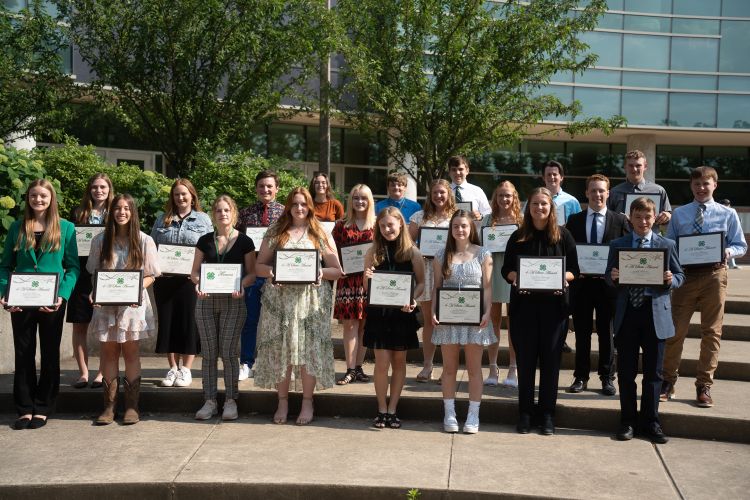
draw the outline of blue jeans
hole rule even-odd
[[[252,286],[245,288],[245,301],[247,312],[246,319],[241,334],[241,342],[240,363],[252,367],[255,360],[255,354],[257,335],[257,329],[259,320],[261,304],[261,289],[267,279],[258,277]]]

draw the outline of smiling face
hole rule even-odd
[[[503,213],[507,213],[511,208],[514,197],[514,189],[504,185],[497,188],[495,192],[495,201],[497,205]]]
[[[30,189],[28,193],[27,200],[32,211],[38,214],[43,214],[50,206],[52,194],[49,190],[41,186],[35,186]]]
[[[463,184],[466,180],[469,173],[469,169],[467,165],[462,163],[458,165],[451,166],[449,170],[449,175],[454,184],[459,185]]]
[[[529,201],[529,208],[531,217],[535,227],[540,228],[545,227],[549,218],[551,209],[551,202],[548,196],[538,193],[533,195]]]
[[[655,214],[653,210],[646,210],[632,209],[630,216],[630,221],[633,227],[634,232],[639,236],[646,236],[652,228],[655,222],[656,218]]]
[[[117,225],[123,226],[127,225],[130,221],[132,216],[130,205],[126,199],[119,199],[116,203],[112,210],[114,220]]]
[[[396,217],[387,215],[378,220],[378,227],[383,238],[388,241],[395,241],[401,233],[401,220]]]
[[[232,219],[232,209],[230,205],[225,201],[219,201],[214,205],[213,215],[215,223],[222,226],[231,225]]]
[[[456,217],[452,219],[451,228],[451,233],[454,239],[458,241],[468,240],[470,238],[472,221],[465,217]]]
[[[290,213],[294,221],[306,221],[309,211],[306,200],[304,195],[299,193],[294,195],[291,206]]]
[[[90,187],[90,195],[93,202],[96,205],[106,202],[108,198],[110,191],[109,184],[103,179],[99,178],[94,180]]]
[[[700,203],[704,203],[709,201],[713,198],[713,194],[718,185],[718,183],[711,177],[703,177],[692,179],[690,184],[695,200]]]
[[[313,180],[314,195],[326,195],[329,186],[327,178],[324,176],[318,176]]]
[[[352,193],[352,206],[353,210],[357,213],[363,213],[367,212],[369,201],[366,195],[362,191],[357,190]]]
[[[443,208],[447,204],[449,197],[449,192],[444,186],[440,184],[436,184],[432,189],[431,194],[431,200],[434,205],[439,209]]]
[[[406,186],[405,186],[399,182],[392,181],[388,183],[388,193],[389,197],[395,201],[399,201],[405,196]]]
[[[275,200],[278,192],[278,187],[274,178],[272,177],[266,177],[258,180],[256,184],[256,191],[257,199],[263,203],[267,204]]]
[[[598,180],[589,182],[589,184],[586,193],[589,203],[589,207],[593,210],[598,212],[605,207],[609,194],[606,182]]]
[[[192,207],[193,198],[190,192],[186,186],[179,184],[174,187],[172,191],[172,196],[174,205],[176,209],[179,213],[184,213],[190,211]]]
[[[548,166],[544,168],[543,177],[545,183],[545,187],[549,190],[554,194],[558,193],[560,191],[562,182],[564,177],[561,175],[560,171],[557,167],[553,166]]]
[[[627,158],[625,164],[626,177],[629,183],[637,185],[643,181],[645,172],[647,168],[646,158]]]

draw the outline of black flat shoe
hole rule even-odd
[[[517,432],[521,434],[529,434],[531,427],[531,420],[530,415],[526,414],[521,414],[517,426]]]
[[[618,431],[616,436],[618,441],[626,441],[631,440],[634,436],[634,427],[628,424],[623,424]]]
[[[27,417],[21,417],[23,418],[19,418],[14,422],[13,426],[14,430],[21,430],[26,429],[28,428],[31,421],[31,419]]]
[[[572,385],[568,388],[566,392],[571,393],[579,393],[587,388],[587,381],[576,377]]]
[[[92,382],[90,387],[93,389],[97,389],[102,388],[103,384],[103,382],[101,381],[96,381],[96,380]]]
[[[555,428],[553,419],[551,415],[544,415],[542,418],[542,423],[540,431],[541,435],[550,436],[555,433]]]
[[[86,388],[88,385],[88,381],[81,380],[77,380],[72,386],[73,388],[78,389]]]
[[[34,416],[28,426],[28,429],[38,429],[45,426],[47,422],[47,421],[46,417],[45,419],[35,417]]]

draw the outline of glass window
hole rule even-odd
[[[10,12],[18,12],[26,7],[26,0],[3,0],[3,3],[6,9]]]
[[[621,51],[622,43],[622,35],[617,33],[601,32],[594,31],[581,34],[580,40],[589,45],[592,52],[596,53],[599,57],[596,63],[599,66],[621,67],[622,63]]]
[[[701,165],[700,146],[685,146],[657,145],[656,150],[656,158],[657,168],[656,170],[657,182],[659,177],[666,179],[680,179],[685,186],[689,189],[688,179],[690,170]],[[672,202],[672,191],[668,191],[671,204]]]
[[[596,117],[609,118],[620,113],[620,90],[589,88],[575,88],[575,99],[580,101],[582,106],[580,117],[583,118]]]
[[[570,164],[569,160],[565,153],[565,143],[561,141],[550,141],[526,140],[521,142],[521,152],[519,155],[520,170],[529,175],[535,176],[539,176],[541,166],[550,160],[555,160],[561,163],[567,168]],[[540,185],[537,181],[534,186]]]
[[[729,179],[735,179],[745,181],[750,178],[750,158],[748,155],[748,148],[744,147],[703,147],[703,164],[709,166],[716,168],[720,176],[720,180]]]
[[[671,18],[664,17],[636,16],[626,15],[624,22],[624,30],[636,31],[670,33]]]
[[[671,14],[672,0],[625,0],[624,10],[634,12]]]
[[[607,8],[610,10],[623,10],[623,6],[624,0],[608,0],[607,3]]]
[[[303,161],[305,153],[305,145],[304,126],[279,123],[274,123],[269,126],[269,154],[292,160]]]
[[[307,131],[306,144],[307,150],[306,157],[306,161],[316,162],[319,161],[320,155],[319,126],[308,126]],[[343,129],[334,127],[330,128],[330,161],[333,163],[341,163],[341,144]]]
[[[718,66],[719,39],[702,38],[673,37],[672,42],[671,65],[671,70],[706,71],[716,71]]]
[[[623,72],[622,81],[623,86],[654,88],[668,88],[669,75],[664,73],[629,72]]]
[[[722,15],[728,17],[750,17],[750,3],[746,0],[723,0],[722,5]]]
[[[573,100],[573,86],[552,85],[541,88],[538,93],[541,95],[554,95],[565,105],[571,104]],[[557,115],[547,115],[543,119],[556,121],[563,120],[568,120],[572,117],[568,115],[563,116]]]
[[[681,18],[674,18],[672,26],[672,33],[693,34],[718,35],[720,32],[720,24],[718,20],[685,19]]]
[[[719,127],[724,128],[733,128],[750,129],[750,96],[744,95],[719,95]]]
[[[344,167],[345,184],[343,192],[348,194],[354,186],[358,184],[365,184],[371,188],[374,195],[387,195],[386,191],[387,187],[386,183],[388,170],[383,168]],[[471,178],[473,183],[474,176]]]
[[[623,25],[623,14],[617,14],[605,13],[600,19],[597,26],[598,28],[609,29],[622,29]]]
[[[580,83],[602,85],[619,86],[621,79],[621,71],[588,69],[581,75],[576,75],[576,83]]]
[[[624,67],[634,68],[655,69],[669,69],[669,37],[663,36],[635,35],[624,35],[623,62]]]
[[[669,99],[669,125],[684,127],[716,127],[716,95],[710,94],[671,93]]]
[[[610,152],[610,148],[608,143],[568,142],[567,147],[568,154],[571,159],[571,165],[566,171],[566,177],[569,175],[587,176],[603,170],[602,166],[609,162]]]
[[[708,90],[716,90],[717,86],[717,76],[695,75],[686,75],[672,74],[670,87],[677,89]]]
[[[677,14],[704,16],[721,16],[721,0],[677,0],[673,6],[673,14],[679,15]]]
[[[624,91],[622,93],[622,113],[627,119],[629,125],[667,125],[667,106],[668,94],[664,92]]]
[[[551,82],[566,83],[573,83],[573,75],[572,71],[562,71],[554,74],[551,78]]]
[[[387,165],[387,157],[385,153],[385,148],[376,141],[372,141],[367,137],[353,129],[344,129],[343,152],[342,163],[353,165]]]
[[[266,130],[266,126],[264,124],[260,124],[253,127],[245,147],[249,147],[252,151],[261,156],[268,156],[268,134]]]
[[[719,90],[750,91],[750,78],[746,77],[728,76],[719,76]]]
[[[750,52],[750,39],[747,35],[750,31],[750,22],[746,21],[722,21],[721,44],[719,63],[719,71],[726,72],[739,72],[741,73],[750,72],[750,57],[747,56]],[[750,10],[750,2],[748,2],[748,7]],[[750,11],[746,14],[750,17]]]

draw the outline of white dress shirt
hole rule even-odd
[[[595,220],[597,224],[597,242],[589,241],[592,244],[601,244],[603,240],[607,208],[605,207],[598,211],[587,208],[586,225],[586,239],[589,240],[591,233],[591,225]],[[601,215],[598,217],[594,217],[595,212],[596,213]]]
[[[479,211],[482,216],[490,214],[492,211],[488,200],[483,190],[479,187],[468,182],[464,182],[458,186],[461,192],[462,201],[472,201],[474,210]],[[452,182],[450,186],[455,195],[457,185]]]

